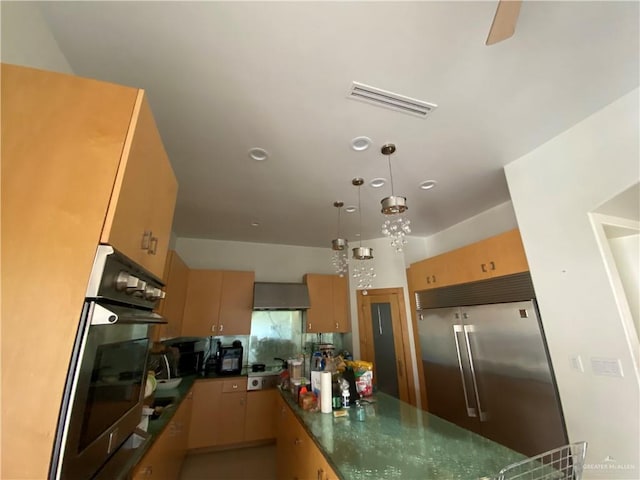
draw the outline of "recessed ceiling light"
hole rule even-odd
[[[262,161],[266,160],[269,156],[268,152],[261,148],[255,147],[250,149],[248,153],[250,158],[256,161]]]
[[[424,181],[419,184],[419,188],[423,190],[429,190],[435,187],[437,183],[437,181],[433,180],[428,180]]]
[[[368,149],[372,142],[372,141],[369,137],[363,136],[359,136],[352,139],[351,144],[352,148],[357,151],[363,151],[367,149]]]
[[[375,178],[370,181],[370,186],[374,188],[379,188],[385,185],[386,183],[386,179],[382,178]]]
[[[257,227],[259,226],[259,222],[255,221],[253,221],[252,223],[251,221],[251,226],[253,227]]]
[[[348,206],[346,207],[345,208],[345,212],[349,213],[353,213],[358,210],[356,206]]]

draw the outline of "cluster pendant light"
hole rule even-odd
[[[372,287],[372,282],[376,275],[373,264],[373,249],[371,248],[362,246],[362,220],[361,205],[360,188],[364,181],[362,178],[354,178],[351,183],[358,188],[358,202],[359,224],[359,233],[360,235],[359,246],[352,249],[353,257],[352,277],[357,284],[356,288],[366,291]]]
[[[332,240],[332,264],[337,274],[342,278],[347,272],[348,268],[347,239],[340,237],[340,217],[341,209],[344,205],[344,203],[340,201],[336,201],[332,204],[338,209],[338,216],[337,237]]]
[[[411,233],[410,220],[406,217],[405,213],[408,208],[406,202],[406,197],[394,195],[393,177],[391,166],[391,156],[396,150],[395,144],[386,144],[381,149],[381,153],[387,156],[388,160],[391,189],[391,196],[386,197],[381,200],[381,211],[386,217],[382,227],[382,233],[391,238],[391,244],[397,252],[402,252],[404,246],[407,242],[405,236]]]

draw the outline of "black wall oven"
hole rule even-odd
[[[126,463],[124,443],[131,437],[140,421],[146,381],[146,367],[149,348],[148,328],[150,324],[165,322],[162,318],[152,311],[157,300],[165,295],[160,281],[111,247],[106,245],[99,245],[83,308],[62,402],[49,478],[79,480],[96,478],[106,471],[111,478],[116,475],[118,463]]]

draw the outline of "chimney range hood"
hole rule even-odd
[[[310,303],[307,285],[303,283],[286,283],[264,282],[254,282],[254,297],[253,310],[304,310],[310,308]]]

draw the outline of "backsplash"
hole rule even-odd
[[[308,359],[313,352],[317,343],[334,343],[337,353],[343,349],[343,334],[333,333],[318,334],[314,333],[307,334],[303,332],[303,311],[256,311],[252,313],[251,335],[245,335],[207,337],[208,350],[205,354],[205,360],[215,352],[216,344],[218,340],[223,345],[231,345],[235,340],[239,340],[244,348],[243,359],[243,365],[248,366],[257,363],[263,363],[269,366],[275,366],[280,364],[274,357],[286,359],[303,355]],[[171,339],[165,343],[173,343],[178,339]]]

